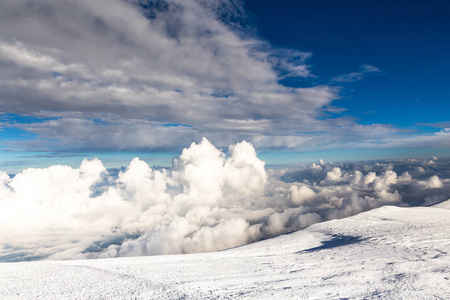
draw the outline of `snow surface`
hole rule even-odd
[[[433,205],[433,207],[446,209],[450,209],[450,198],[449,200],[441,202],[437,204]]]
[[[450,211],[442,208],[428,207],[405,208],[386,206],[353,217],[316,224],[300,231],[225,251],[210,253],[88,260],[22,262],[0,264],[0,299],[233,299],[279,299],[286,298],[309,299],[330,299],[347,298],[370,299],[374,298],[391,299],[448,299],[450,294]]]

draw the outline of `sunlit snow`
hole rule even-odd
[[[220,252],[211,253],[89,260],[23,262],[2,264],[0,270],[0,295],[8,299],[59,299],[63,298],[124,299],[278,299],[285,298],[308,299],[333,299],[346,298],[369,299],[373,298],[392,299],[446,299],[450,293],[450,262],[448,251],[450,244],[450,210],[426,207],[404,208],[386,206],[351,217],[317,224],[299,231],[249,245]]]

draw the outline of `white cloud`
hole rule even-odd
[[[384,125],[357,125],[353,120],[344,118],[324,119],[324,113],[338,97],[338,89],[330,86],[320,85],[302,88],[292,88],[281,85],[278,80],[288,77],[312,78],[307,62],[312,54],[286,49],[275,49],[245,30],[243,18],[245,13],[240,2],[191,0],[141,1],[47,1],[3,0],[0,16],[0,62],[2,69],[0,76],[0,111],[36,117],[38,122],[30,124],[2,121],[1,127],[12,127],[36,134],[35,138],[25,141],[8,141],[8,147],[31,149],[77,151],[81,149],[96,150],[144,150],[178,149],[205,136],[221,147],[246,139],[259,148],[281,148],[309,150],[338,147],[352,143],[372,148],[371,139],[386,138],[399,131]],[[376,72],[376,67],[362,66],[362,72]],[[167,124],[179,124],[189,126],[167,126]]]
[[[361,125],[350,117],[327,118],[329,112],[340,113],[343,109],[335,106],[340,89],[332,84],[293,88],[282,85],[279,81],[287,77],[308,78],[314,77],[309,68],[310,53],[287,49],[275,49],[267,42],[257,38],[245,23],[245,11],[241,2],[217,0],[211,1],[196,0],[132,1],[111,0],[89,1],[47,1],[3,0],[0,15],[0,112],[37,118],[31,124],[11,121],[4,117],[0,122],[2,128],[17,128],[33,134],[26,141],[5,140],[5,147],[26,150],[80,151],[87,150],[177,150],[205,136],[219,146],[225,146],[245,139],[251,142],[259,149],[289,149],[305,151],[358,148],[427,147],[432,144],[442,148],[449,145],[448,131],[418,136],[383,124]],[[359,71],[335,77],[334,82],[350,82],[381,71],[375,66],[361,65]]]
[[[441,181],[438,176],[434,175],[433,175],[426,181],[420,181],[419,184],[424,186],[424,187],[432,189],[433,188],[439,188],[443,186],[443,185]]]
[[[290,197],[292,202],[295,206],[299,206],[310,200],[313,200],[316,193],[309,187],[305,185],[298,186],[293,184],[290,188]]]
[[[363,79],[363,77],[367,76],[367,74],[373,73],[377,73],[381,72],[377,67],[369,65],[361,65],[359,69],[361,69],[359,71],[350,73],[343,74],[336,77],[332,78],[332,82],[341,82],[341,83],[358,81]]]
[[[28,5],[26,1],[7,1],[4,5],[1,27],[3,61],[19,64],[8,68],[0,84],[4,93],[18,86],[28,86],[27,90],[15,95],[10,101],[3,101],[2,105],[10,112],[25,112],[37,114],[42,110],[93,111],[110,112],[125,118],[123,108],[132,109],[135,118],[151,118],[156,121],[188,123],[197,121],[200,116],[207,117],[208,123],[223,117],[223,108],[229,105],[246,104],[233,111],[226,111],[232,119],[250,118],[258,113],[264,118],[265,105],[260,98],[270,94],[291,104],[295,101],[303,102],[302,98],[289,96],[293,92],[277,83],[277,74],[272,68],[272,53],[259,50],[264,42],[250,38],[242,38],[219,20],[213,6],[226,8],[230,5],[220,0],[205,6],[201,1],[167,1],[168,11],[155,9],[155,18],[147,19],[140,10],[138,5],[131,5],[121,0],[91,2],[85,1],[61,3],[57,1],[35,2]],[[307,69],[303,63],[307,54],[286,52],[278,55],[284,68],[306,77]],[[42,95],[42,103],[34,108],[27,99],[27,92]],[[75,65],[86,72],[70,73],[65,71]],[[22,111],[15,110],[12,100],[23,102]],[[22,67],[33,68],[40,72],[27,75]],[[323,98],[320,88],[317,92],[317,99]],[[220,93],[232,97],[219,99]],[[34,23],[33,27],[23,26],[27,23]],[[61,72],[56,78],[52,72]],[[326,102],[333,98],[327,95]],[[263,107],[252,106],[252,102]]]
[[[320,168],[306,166],[298,171],[271,171],[269,176],[251,144],[245,141],[229,147],[227,154],[216,148],[207,139],[198,144],[194,143],[175,158],[171,169],[153,169],[145,162],[137,158],[133,159],[125,170],[116,175],[109,173],[98,159],[84,160],[78,168],[57,165],[42,169],[29,168],[12,177],[0,171],[0,260],[17,260],[43,258],[60,259],[78,257],[105,257],[213,251],[240,245],[302,228],[320,221],[348,216],[386,204],[396,204],[414,202],[436,203],[450,195],[450,181],[434,176],[424,180],[415,179],[406,172],[399,177],[390,164],[350,165],[321,162]],[[433,169],[444,166],[445,161],[439,159]],[[424,168],[424,177],[430,171]],[[282,177],[291,178],[287,183]]]
[[[331,170],[332,171],[327,172],[327,176],[326,177],[323,181],[323,183],[333,183],[337,182],[344,181],[349,178],[345,178],[342,173],[339,167],[336,167]]]

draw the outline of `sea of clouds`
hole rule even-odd
[[[450,186],[448,162],[435,158],[426,161],[406,160],[393,163],[335,163],[321,161],[317,164],[299,166],[294,169],[266,169],[263,161],[259,159],[253,146],[245,141],[230,146],[225,153],[203,138],[201,142],[183,150],[180,156],[174,159],[172,169],[152,168],[145,162],[137,158],[133,159],[126,168],[107,170],[99,159],[83,160],[78,168],[60,165],[39,169],[29,168],[13,176],[0,171],[0,261],[12,261],[46,259],[98,258],[215,251],[261,240],[299,229],[318,222],[349,216],[384,205],[430,205],[450,198]]]

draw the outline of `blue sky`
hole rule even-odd
[[[289,164],[316,161],[320,158],[328,160],[367,160],[416,157],[450,156],[449,88],[450,59],[448,53],[450,25],[450,5],[445,1],[371,1],[367,0],[257,1],[190,0],[81,2],[35,1],[30,5],[21,1],[2,1],[0,16],[0,169],[15,173],[22,168],[64,163],[76,166],[83,157],[99,157],[110,167],[125,165],[135,156],[143,157],[151,165],[170,166],[172,158],[184,148],[206,137],[221,149],[245,139],[251,142],[268,165]]]
[[[450,58],[448,50],[450,43],[450,4],[446,1],[383,1],[337,0],[295,1],[291,0],[277,1],[257,1],[249,0],[246,7],[251,11],[260,35],[278,47],[292,48],[314,53],[311,60],[311,71],[319,77],[310,80],[326,84],[332,78],[338,75],[357,71],[358,67],[366,64],[376,66],[381,72],[367,77],[363,80],[342,85],[345,89],[341,92],[342,98],[337,105],[347,108],[346,114],[359,118],[362,123],[383,123],[396,125],[403,128],[426,130],[417,124],[449,121],[450,97],[448,82],[450,75]],[[304,80],[297,84],[306,84]]]

